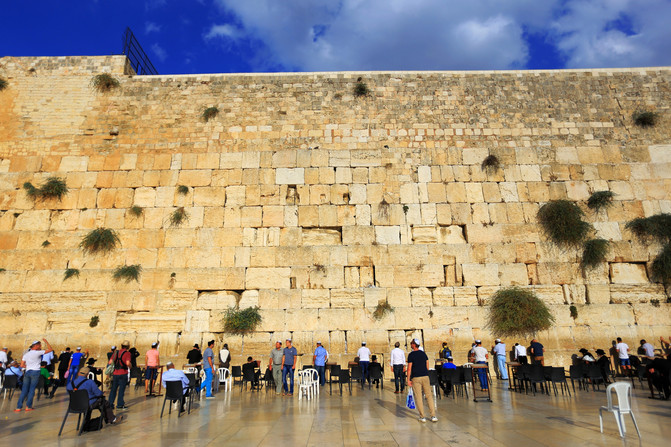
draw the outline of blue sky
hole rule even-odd
[[[123,29],[130,26],[160,74],[197,73],[372,70],[465,70],[658,66],[671,65],[671,0],[286,0],[105,0],[33,1],[5,0],[0,21],[0,56],[47,56],[120,54]]]

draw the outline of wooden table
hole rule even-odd
[[[515,379],[517,374],[516,370],[521,364],[517,362],[506,362],[507,371],[508,371],[509,382],[509,386],[508,390],[515,391],[517,391],[516,386],[516,381]]]
[[[150,381],[149,392],[145,397],[157,397],[163,395],[161,394],[162,386],[162,382],[161,382],[164,365],[160,365],[155,367],[146,367],[147,370],[157,370],[156,378]],[[158,391],[154,394],[154,384],[158,381]],[[145,380],[147,380],[146,377],[145,375]]]
[[[471,364],[472,374],[472,382],[473,390],[474,402],[478,402],[476,390],[480,385],[479,381],[479,377],[478,370],[485,370],[485,380],[487,387],[487,401],[492,402],[491,395],[491,378],[487,364]]]

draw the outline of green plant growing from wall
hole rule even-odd
[[[576,203],[565,200],[555,200],[547,203],[540,208],[537,214],[538,219],[544,234],[554,243],[563,248],[570,248],[580,246],[592,229],[591,225],[583,220],[584,213]]]
[[[168,218],[170,227],[175,227],[179,226],[188,221],[188,214],[183,207],[178,208],[170,214]]]
[[[141,265],[137,264],[135,265],[130,265],[118,266],[115,270],[113,274],[113,279],[116,281],[124,280],[127,283],[134,281],[138,282],[142,271]]]
[[[654,259],[651,266],[651,279],[656,282],[662,283],[666,289],[670,283],[671,285],[671,244],[666,244],[658,255]]]
[[[189,189],[188,186],[182,185],[178,185],[177,188],[177,193],[181,195],[186,195],[189,193]]]
[[[0,268],[0,273],[2,273],[6,272],[6,269],[4,268]]]
[[[608,240],[598,238],[594,239],[591,239],[585,242],[583,246],[583,252],[580,264],[582,270],[585,272],[596,267],[600,264],[605,261],[609,249],[610,243]]]
[[[129,213],[133,216],[137,218],[143,215],[144,211],[142,207],[135,205],[130,208],[129,209]]]
[[[63,281],[64,281],[73,277],[79,277],[80,273],[79,269],[71,268],[67,268],[64,273]]]
[[[570,305],[569,309],[571,318],[575,319],[574,320],[578,318],[578,311],[575,305]]]
[[[385,300],[386,301],[380,301],[377,305],[373,313],[373,318],[377,320],[381,320],[385,315],[389,313],[394,312],[394,308]]]
[[[34,187],[30,182],[23,183],[23,187],[30,198],[42,200],[54,198],[60,201],[64,195],[68,194],[68,189],[64,179],[57,177],[50,177],[38,188]]]
[[[611,191],[595,191],[589,198],[587,204],[588,208],[592,209],[593,211],[598,212],[603,209],[607,209],[608,207],[612,206],[612,202],[615,194]]]
[[[80,245],[85,254],[100,254],[109,252],[114,250],[120,242],[120,240],[115,230],[100,227],[91,231],[81,240]]]
[[[637,111],[631,116],[636,126],[643,127],[652,127],[656,124],[657,118],[657,114],[653,112],[649,111]]]
[[[660,306],[660,301],[657,299],[651,299],[650,302],[653,307],[659,308]]]
[[[642,243],[647,244],[653,241],[662,245],[663,247],[660,253],[656,256],[651,265],[650,272],[650,280],[663,284],[667,295],[669,294],[669,285],[671,285],[671,214],[663,213],[643,218],[637,218],[627,223],[625,227],[635,235]]]
[[[98,92],[102,93],[107,92],[111,90],[120,86],[120,82],[115,77],[108,73],[101,73],[93,77],[91,81],[91,87]]]
[[[242,335],[254,331],[259,324],[261,323],[262,319],[258,306],[254,307],[249,307],[245,309],[233,308],[228,308],[223,318],[225,332]]]
[[[51,244],[51,242],[47,240],[46,240],[42,242],[41,246],[44,248],[49,247]]]
[[[517,287],[501,288],[492,296],[489,306],[486,327],[494,334],[498,336],[530,336],[540,331],[549,329],[553,324],[555,319],[546,304],[536,296],[533,291]]]
[[[494,155],[488,155],[483,161],[481,165],[481,169],[484,171],[495,171],[499,169],[500,165],[499,159]]]
[[[96,315],[96,316],[91,317],[89,325],[92,328],[96,327],[99,323],[99,316]]]
[[[353,92],[355,97],[365,97],[369,95],[370,95],[370,91],[367,85],[360,81],[355,84]]]
[[[8,83],[4,78],[0,77],[0,91],[7,89]]]
[[[207,122],[211,119],[215,118],[218,114],[219,113],[219,109],[217,107],[213,106],[214,107],[209,107],[204,110],[202,114],[202,119],[206,122]]]

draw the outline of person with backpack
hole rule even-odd
[[[452,355],[451,351],[448,346],[446,342],[443,342],[442,345],[442,349],[440,353],[440,357],[443,359],[447,360],[447,359],[452,357]]]
[[[72,380],[67,382],[66,389],[71,393],[78,390],[83,390],[87,391],[89,399],[89,404],[92,409],[102,409],[103,417],[106,423],[113,424],[120,422],[123,416],[115,416],[112,405],[105,399],[103,394],[93,380],[87,378],[90,371],[88,367],[84,367],[79,370],[78,375]],[[91,418],[91,411],[86,417],[84,424]]]
[[[117,350],[110,359],[108,365],[113,365],[112,380],[110,391],[109,401],[112,406],[116,403],[116,409],[126,409],[124,398],[125,390],[128,383],[128,373],[131,366],[131,354],[129,351],[130,343],[128,340],[124,340],[121,345],[121,350]]]

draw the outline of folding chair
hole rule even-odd
[[[77,424],[78,436],[80,436],[89,417],[92,409],[90,408],[88,392],[85,390],[77,390],[70,393],[70,399],[66,413],[59,431],[58,436],[61,436],[62,431],[69,414],[71,413],[78,414],[78,420]],[[99,409],[101,415],[99,429],[102,428],[103,418],[103,411],[102,406]]]

